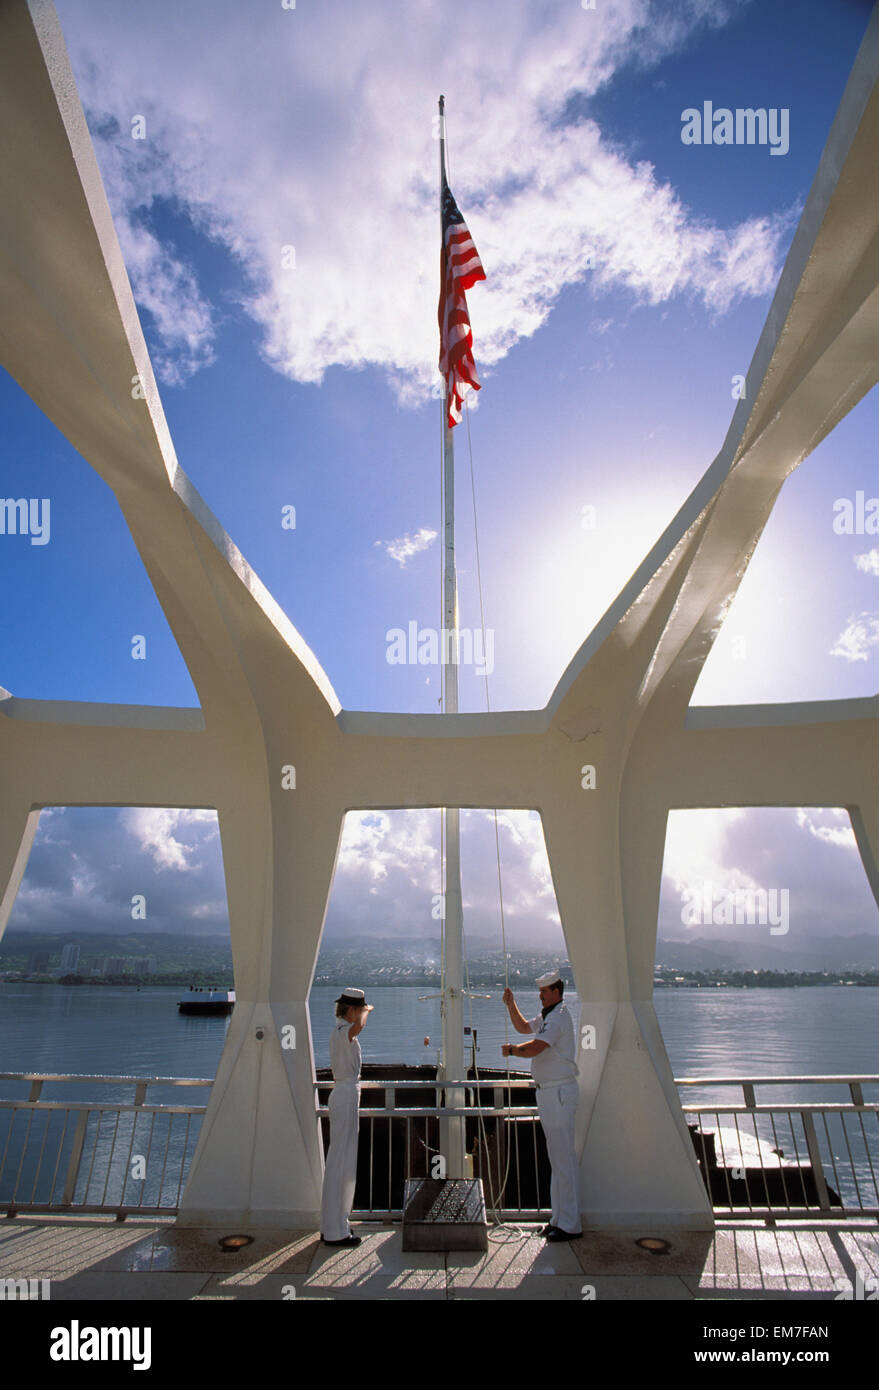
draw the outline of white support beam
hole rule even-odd
[[[57,22],[45,0],[8,0],[0,9],[0,123],[6,135],[0,173],[0,360],[114,491],[199,694],[201,724],[101,709],[12,702],[0,724],[7,777],[0,792],[0,887],[7,912],[19,884],[41,802],[216,805],[219,814],[239,999],[183,1202],[181,1221],[311,1223],[317,1215],[321,1170],[312,1092],[313,1064],[307,1004],[344,813],[357,806],[532,806],[540,811],[565,936],[586,1021],[596,1020],[598,1045],[580,1056],[581,1199],[585,1223],[712,1225],[711,1209],[698,1173],[650,997],[664,834],[669,808],[746,797],[748,805],[828,802],[854,807],[856,835],[875,892],[879,825],[874,762],[857,752],[877,743],[876,709],[815,719],[794,707],[787,716],[722,728],[688,709],[690,694],[785,478],[879,377],[879,191],[873,169],[879,138],[879,15],[868,28],[723,448],[681,510],[564,673],[545,710],[501,714],[418,716],[344,713],[315,657],[196,493],[177,463]],[[33,236],[33,221],[51,208],[51,236]],[[296,1027],[297,1049],[280,1048],[283,1024]],[[594,790],[580,784],[585,763],[597,769]],[[130,394],[134,374],[145,383],[144,401]],[[295,788],[281,780],[292,765]]]

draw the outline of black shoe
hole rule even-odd
[[[356,1247],[362,1242],[362,1238],[351,1234],[345,1238],[338,1240],[328,1240],[321,1235],[321,1241],[323,1245],[334,1247]]]
[[[582,1231],[574,1233],[565,1231],[559,1228],[553,1228],[546,1237],[547,1241],[552,1242],[568,1242],[582,1237]]]
[[[553,1232],[559,1229],[550,1223],[548,1223],[539,1231],[539,1236],[545,1238],[549,1238]]]

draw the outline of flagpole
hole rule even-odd
[[[446,856],[445,893],[445,990],[442,1000],[443,1077],[457,1080],[464,1078],[463,955],[463,919],[460,862],[459,807],[444,809]],[[442,644],[444,713],[458,713],[458,668],[459,654],[457,582],[455,557],[454,486],[454,441],[448,422],[448,402],[444,392],[440,401],[443,415],[444,465],[444,563]],[[465,1120],[461,1118],[441,1122],[440,1141],[448,1178],[465,1177]],[[442,238],[443,191],[446,181],[444,95],[439,98],[440,165],[440,214]],[[463,1106],[464,1091],[456,1089],[446,1093],[446,1105]]]

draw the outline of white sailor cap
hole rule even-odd
[[[560,971],[556,970],[548,972],[537,979],[536,983],[539,988],[554,986],[563,983]]]
[[[346,987],[341,996],[335,1001],[337,1004],[356,1005],[365,1002],[365,994],[363,990],[351,987]]]

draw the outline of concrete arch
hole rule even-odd
[[[44,0],[12,0],[0,9],[0,121],[8,134],[0,180],[0,361],[115,492],[199,694],[203,722],[196,728],[172,712],[0,701],[0,739],[10,775],[0,792],[5,838],[0,838],[4,902],[16,878],[33,808],[43,802],[212,805],[219,811],[240,999],[183,1202],[181,1220],[310,1222],[316,1214],[320,1171],[309,1046],[283,1056],[277,1030],[287,1020],[308,1036],[307,998],[344,812],[355,805],[537,806],[544,820],[547,849],[580,997],[597,1013],[607,1048],[584,1069],[582,1201],[586,1221],[710,1225],[712,1218],[673,1087],[649,992],[661,863],[656,846],[669,807],[746,797],[748,802],[819,801],[859,807],[859,835],[875,886],[877,752],[876,709],[834,701],[820,711],[785,705],[780,715],[687,711],[696,679],[786,476],[879,379],[879,190],[873,172],[879,133],[879,13],[867,28],[722,450],[656,545],[574,658],[544,710],[495,715],[405,716],[343,712],[319,663],[193,489],[177,462],[57,21]],[[33,237],[33,217],[51,210],[51,236]],[[598,770],[594,790],[579,782],[584,762]],[[282,787],[281,771],[296,766],[296,789]],[[792,764],[790,754],[808,748],[812,756]]]

